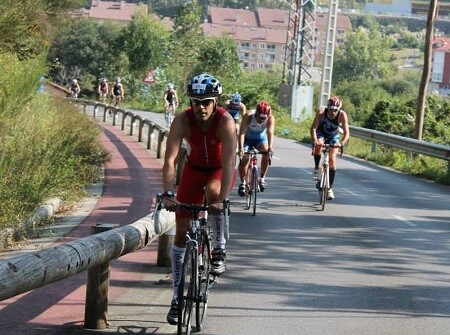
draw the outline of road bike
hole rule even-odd
[[[166,122],[166,126],[169,127],[170,127],[174,117],[174,104],[172,103],[170,103],[168,107],[168,109],[165,115]]]
[[[328,199],[328,193],[330,188],[329,167],[329,152],[331,148],[335,148],[334,145],[328,144],[324,144],[321,149],[322,155],[322,162],[318,179],[316,186],[319,192],[319,202],[320,210],[323,211],[325,207],[326,201],[330,199]],[[340,157],[343,153],[343,148],[341,145],[340,150]],[[314,151],[314,144],[313,146],[313,153]]]
[[[259,178],[260,174],[258,164],[258,159],[257,154],[269,154],[269,165],[271,165],[271,157],[270,152],[263,151],[259,151],[255,148],[251,148],[243,153],[249,155],[249,166],[247,171],[246,182],[248,189],[246,193],[246,205],[245,209],[248,210],[253,206],[253,211],[252,215],[254,216],[256,215],[257,193],[260,192],[259,185]]]
[[[177,335],[185,334],[189,335],[193,329],[192,324],[195,316],[195,331],[200,332],[205,321],[208,301],[208,294],[210,289],[216,282],[216,276],[211,273],[211,255],[212,241],[210,229],[207,218],[208,204],[201,205],[178,203],[172,198],[164,197],[163,194],[158,194],[156,209],[154,214],[155,230],[160,232],[159,213],[162,207],[162,200],[167,199],[177,204],[178,210],[184,210],[189,211],[193,214],[188,231],[186,235],[186,249],[182,269],[181,278],[178,289],[178,303],[179,309],[178,313]],[[225,226],[224,236],[227,240],[229,237],[229,227],[230,201],[227,199],[223,201],[224,206]]]

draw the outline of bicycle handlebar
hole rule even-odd
[[[161,193],[157,193],[157,202],[154,214],[153,215],[155,229],[155,233],[159,235],[162,230],[162,226],[160,220],[160,212],[162,208],[162,200],[166,199],[172,202],[177,205],[177,208],[184,210],[190,211],[193,213],[197,213],[204,211],[208,211],[209,207],[207,204],[203,205],[193,204],[179,203],[171,197],[166,197]],[[228,198],[227,198],[222,201],[224,208],[224,220],[226,228],[226,233],[228,233],[229,222],[230,208],[230,202]]]
[[[255,148],[250,148],[252,149],[246,150],[242,153],[244,154],[248,154],[255,155],[259,154],[264,155],[269,155],[269,165],[271,165],[272,158],[272,154],[273,154],[271,150],[265,151],[259,151],[259,150]]]
[[[339,157],[343,157],[344,147],[342,144],[338,147],[334,146],[336,145],[327,144],[323,144],[322,146],[321,144],[322,150],[324,153],[327,149],[334,148],[339,148]],[[314,149],[316,145],[314,142],[312,145],[312,148],[311,155],[314,155]]]

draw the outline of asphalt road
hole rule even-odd
[[[206,325],[201,334],[214,335],[263,335],[286,334],[328,335],[447,334],[450,327],[450,188],[389,170],[346,156],[339,160],[334,192],[337,199],[327,204],[325,211],[318,211],[318,193],[311,178],[312,160],[310,147],[291,140],[275,138],[275,153],[267,180],[268,189],[259,195],[256,217],[244,209],[244,199],[239,197],[235,188],[232,195],[231,237],[227,244],[228,271],[211,290]],[[176,328],[165,323],[171,295],[170,285],[159,282],[167,276],[167,269],[155,267],[155,243],[143,250],[123,257],[113,263],[108,314],[111,327],[104,331],[90,331],[79,328],[83,313],[82,277],[75,286],[79,294],[72,294],[67,283],[59,291],[53,286],[42,289],[52,294],[54,305],[31,299],[38,296],[37,291],[0,309],[0,318],[5,311],[17,312],[4,320],[10,324],[17,319],[30,323],[33,330],[18,331],[18,325],[14,329],[16,334],[176,334]],[[147,179],[157,186],[161,181],[151,172],[161,166],[152,164]],[[163,121],[162,114],[140,113],[157,122]],[[118,137],[114,137],[112,143],[120,148]],[[120,209],[127,210],[126,202],[122,200]],[[121,175],[127,171],[125,165],[120,168]],[[116,209],[105,203],[103,208]]]
[[[437,184],[383,168],[346,156],[339,160],[334,190],[337,199],[327,204],[324,212],[318,211],[318,195],[311,178],[312,159],[310,147],[291,140],[276,138],[275,153],[267,181],[268,189],[259,195],[257,214],[254,218],[249,211],[244,210],[244,200],[234,191],[232,197],[232,210],[231,237],[227,244],[228,256],[228,271],[211,293],[207,324],[203,334],[244,334],[248,335],[299,334],[447,334],[450,327],[450,256],[450,187]]]

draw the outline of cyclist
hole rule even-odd
[[[80,93],[80,86],[77,80],[78,79],[72,79],[70,85],[69,83],[70,96],[73,98],[78,98],[78,94]]]
[[[104,103],[108,94],[109,90],[108,83],[106,78],[102,78],[98,85],[98,88],[99,100]]]
[[[164,93],[165,114],[166,119],[170,106],[172,106],[173,114],[174,117],[176,113],[176,108],[178,104],[178,96],[173,84],[169,83],[167,86],[167,90]]]
[[[218,106],[218,98],[222,92],[221,83],[211,75],[204,73],[192,78],[188,86],[188,93],[190,97],[190,107],[185,110],[174,118],[168,137],[162,173],[165,196],[174,197],[172,189],[175,175],[175,164],[182,141],[186,140],[188,147],[187,154],[180,181],[176,200],[185,203],[203,204],[204,198],[209,205],[210,211],[209,219],[212,224],[213,241],[214,245],[211,264],[212,273],[218,276],[224,273],[226,268],[226,256],[224,230],[223,200],[228,197],[234,183],[234,159],[236,144],[235,125],[233,119],[223,108]],[[191,214],[185,211],[176,211],[176,231],[172,253],[173,297],[170,310],[167,316],[167,321],[173,325],[177,324],[178,315],[177,292],[181,274],[181,269],[185,251],[185,240]],[[176,210],[176,206],[170,200],[164,200],[163,204],[167,210],[172,211]]]
[[[328,100],[326,108],[320,108],[317,112],[310,129],[311,136],[314,146],[314,161],[315,167],[313,173],[313,178],[316,182],[320,173],[319,166],[321,158],[321,146],[324,144],[329,144],[335,146],[330,151],[329,168],[330,188],[327,196],[328,200],[333,200],[335,197],[332,188],[335,179],[336,169],[336,158],[338,150],[335,149],[342,147],[349,139],[350,134],[347,113],[343,110],[341,110],[342,102],[337,96],[333,96]],[[343,130],[343,137],[340,141],[339,128],[341,126]]]
[[[249,162],[249,155],[247,154],[242,155],[242,152],[252,148],[262,151],[273,153],[273,144],[275,124],[275,119],[271,112],[271,107],[269,103],[265,101],[261,101],[256,105],[256,110],[243,115],[239,137],[239,151],[242,158],[238,168],[241,182],[239,186],[238,193],[241,196],[245,196],[248,191],[248,185],[246,185],[246,177],[248,172]],[[266,188],[265,176],[266,177],[269,165],[269,155],[263,155],[261,161],[261,173],[259,181],[259,187],[260,191],[264,191]]]
[[[242,99],[241,95],[237,92],[232,95],[230,100],[226,104],[225,108],[234,119],[236,124],[236,134],[238,137],[239,133],[239,125],[240,127],[239,120],[241,114],[242,116],[246,113],[246,108],[245,104],[242,103]]]
[[[122,83],[121,82],[121,78],[119,77],[117,77],[115,81],[115,83],[112,87],[112,93],[113,103],[116,107],[124,98],[124,88]]]

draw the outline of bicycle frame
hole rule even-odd
[[[246,209],[250,209],[253,204],[253,217],[256,213],[256,206],[257,192],[259,191],[258,184],[259,169],[258,165],[257,150],[254,149],[248,152],[249,156],[249,166],[247,174],[247,184],[249,188],[246,197],[246,202],[247,206]]]
[[[330,186],[329,169],[330,149],[335,148],[333,145],[327,144],[323,144],[321,150],[322,156],[322,162],[321,166],[322,166],[319,180],[316,185],[319,191],[319,201],[320,209],[322,212],[325,208],[326,200],[327,202],[328,193]],[[340,146],[340,154],[342,157],[343,150]],[[314,146],[313,149],[314,151]]]
[[[169,104],[168,109],[166,115],[166,126],[169,128],[173,120],[174,115],[174,106],[173,104]]]
[[[246,182],[249,189],[246,195],[246,205],[245,209],[249,210],[251,206],[253,209],[252,215],[254,216],[256,215],[257,193],[260,192],[259,187],[259,179],[260,173],[258,163],[258,159],[257,154],[271,154],[268,152],[258,151],[255,147],[243,153],[249,155],[249,166],[247,171]],[[271,163],[271,158],[269,155],[269,166]]]

